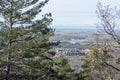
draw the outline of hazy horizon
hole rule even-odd
[[[83,25],[51,25],[50,27],[57,29],[88,29],[89,26],[89,29],[96,29],[97,27],[97,25],[90,25],[87,24]]]

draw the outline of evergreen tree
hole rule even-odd
[[[68,60],[62,57],[54,59],[55,65],[54,63],[53,70],[54,68],[55,72],[57,72],[57,74],[58,80],[76,80],[74,79],[74,75],[73,71],[75,71],[71,69],[69,63],[68,65]]]
[[[41,2],[38,0],[0,0],[0,15],[3,19],[4,20],[0,22],[1,23],[0,34],[0,79],[13,80],[15,79],[20,80],[57,80],[57,73],[54,69],[53,67],[55,62],[51,57],[55,54],[52,52],[50,52],[50,50],[53,46],[57,45],[57,43],[53,43],[48,41],[51,35],[53,35],[54,30],[49,27],[48,27],[51,23],[52,21],[51,14],[49,13],[42,16],[42,19],[34,20],[33,20],[36,16],[38,14],[41,12],[41,8],[49,1],[47,0]]]

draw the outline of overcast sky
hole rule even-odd
[[[98,23],[98,19],[96,13],[95,14],[96,8],[96,6],[98,2],[98,0],[50,0],[49,2],[43,9],[44,12],[51,12],[53,16],[53,25],[66,25],[64,26],[69,25],[67,26],[71,25],[72,26],[77,25],[77,26],[86,24],[89,25],[87,24],[93,25]],[[120,1],[120,0],[99,0],[103,2],[101,3],[108,4],[115,6],[113,5],[119,5]]]

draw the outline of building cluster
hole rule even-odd
[[[87,54],[85,53],[84,50],[79,49],[75,48],[56,48],[55,52],[56,50],[56,55],[63,56],[83,56]]]

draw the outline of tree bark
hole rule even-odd
[[[8,35],[9,33],[9,45],[11,48],[12,42],[12,28],[13,24],[12,19],[12,11],[10,11],[9,26],[10,29]],[[11,52],[10,51],[8,52],[7,63],[8,63],[6,67],[6,80],[9,80],[10,70],[10,66],[9,61],[11,61]],[[11,8],[12,10],[12,6],[13,6],[11,1]]]

